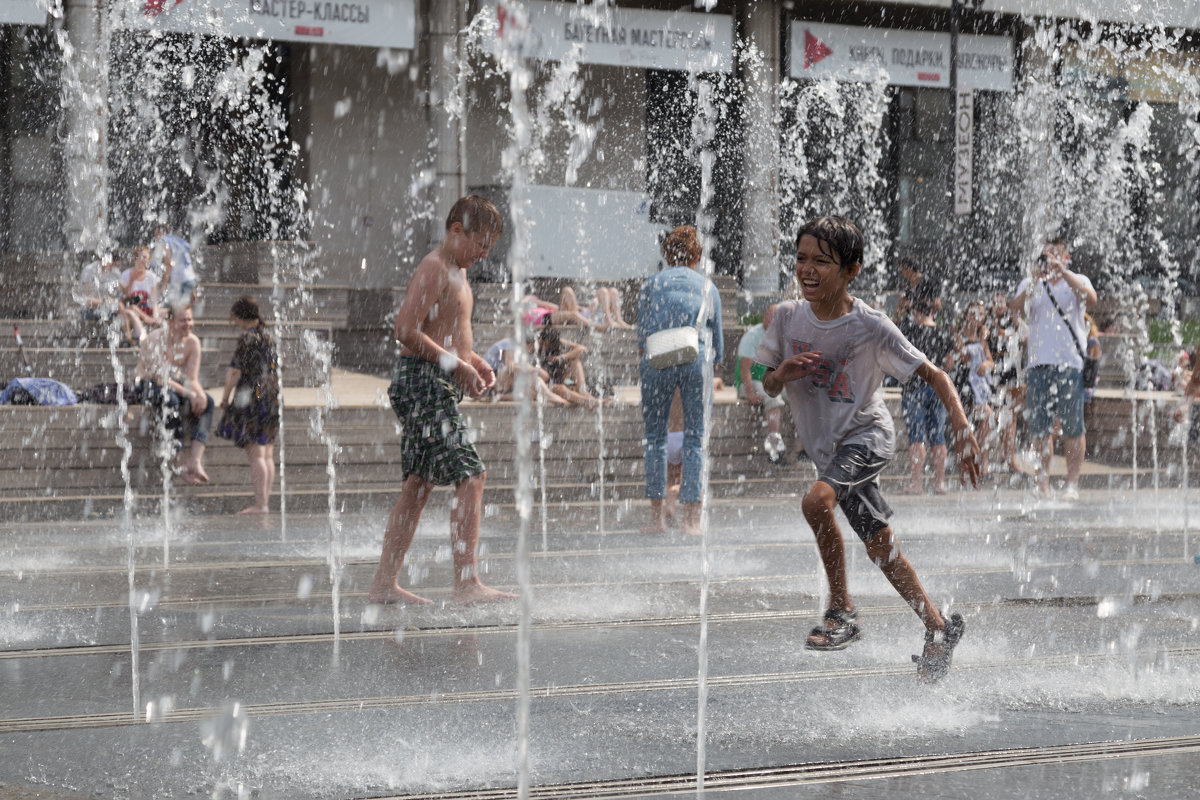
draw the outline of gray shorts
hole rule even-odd
[[[882,496],[879,483],[879,476],[890,460],[874,453],[864,445],[853,444],[844,446],[837,451],[829,465],[819,474],[818,479],[834,488],[839,505],[862,542],[868,541],[881,529],[888,526],[893,510]]]

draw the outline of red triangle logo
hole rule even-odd
[[[809,68],[833,53],[831,49],[815,36],[806,28],[804,34],[805,39],[804,44],[804,69]]]

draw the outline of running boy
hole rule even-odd
[[[395,321],[395,337],[403,346],[388,396],[403,426],[402,451],[403,485],[387,524],[379,565],[368,594],[368,602],[426,604],[430,601],[398,586],[399,575],[424,507],[435,485],[456,486],[450,522],[454,579],[453,600],[462,603],[491,602],[516,597],[485,586],[478,578],[476,556],[486,469],[468,437],[467,426],[456,405],[464,392],[475,398],[487,392],[496,380],[491,366],[473,350],[471,319],[473,295],[465,273],[474,262],[486,256],[503,229],[503,220],[493,203],[473,194],[457,201],[448,214],[444,241],[421,261],[406,291]]]
[[[841,650],[861,635],[856,610],[848,589],[843,539],[833,511],[838,504],[865,545],[869,556],[926,626],[923,654],[915,658],[920,679],[933,682],[944,675],[966,626],[958,613],[947,622],[926,593],[909,561],[902,555],[888,519],[893,512],[880,493],[878,477],[894,452],[894,427],[880,388],[886,372],[904,383],[915,373],[933,388],[949,410],[959,463],[974,486],[978,479],[978,447],[950,378],[907,341],[887,316],[848,294],[848,286],[860,270],[865,242],[856,224],[842,217],[826,216],[809,221],[798,231],[795,272],[804,299],[781,304],[755,358],[768,368],[762,382],[767,395],[778,396],[784,389],[798,435],[820,473],[802,500],[802,512],[813,530],[830,587],[830,603],[821,625],[812,629],[805,646],[814,650]]]

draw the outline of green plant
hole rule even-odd
[[[1170,321],[1152,318],[1149,322],[1149,337],[1152,345],[1170,346],[1174,345]],[[1192,349],[1200,339],[1200,320],[1191,319],[1180,321],[1180,332],[1183,348]]]

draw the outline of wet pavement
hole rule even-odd
[[[816,551],[795,497],[718,499],[713,505],[707,539],[636,533],[646,509],[632,503],[596,506],[552,507],[529,523],[529,780],[531,797],[695,797],[702,764],[705,793],[744,797],[1189,797],[1200,765],[1200,534],[1200,502],[1175,490],[1096,491],[1069,505],[1010,490],[892,498],[899,543],[938,604],[964,614],[968,627],[949,676],[933,688],[917,682],[910,656],[921,648],[921,627],[852,538],[848,543],[852,585],[866,635],[843,652],[805,652],[803,636],[818,620],[825,589]],[[12,525],[3,536],[0,582],[0,798],[155,797],[351,798],[416,796],[511,797],[517,796],[521,603],[464,608],[449,603],[450,561],[446,510],[429,509],[406,568],[406,584],[436,602],[426,609],[369,606],[365,600],[385,520],[380,516],[201,517]],[[488,584],[516,590],[519,525],[511,508],[491,508],[483,526],[481,569]]]

